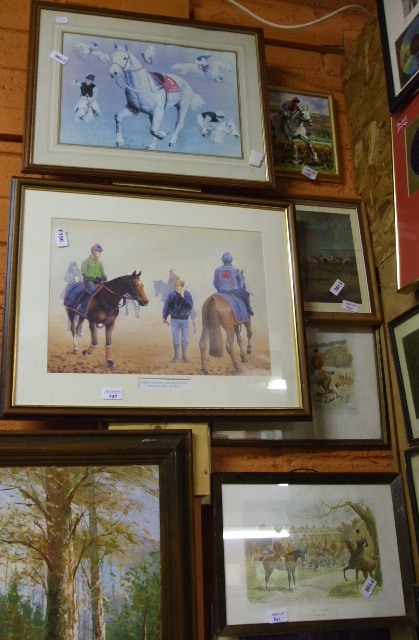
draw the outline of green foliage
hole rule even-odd
[[[152,551],[144,562],[127,572],[125,577],[127,581],[126,587],[127,599],[116,611],[111,605],[107,606],[106,640],[113,640],[159,640],[160,636],[161,602],[160,563],[160,551]]]
[[[6,595],[0,595],[0,640],[22,640],[29,638],[32,640],[42,640],[44,636],[44,622],[41,610],[38,606],[32,607],[28,598],[24,597],[19,594],[17,581],[12,581]]]

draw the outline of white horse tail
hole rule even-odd
[[[190,105],[193,110],[196,110],[202,108],[205,104],[205,100],[198,94],[193,93]]]

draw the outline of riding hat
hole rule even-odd
[[[216,117],[219,118],[225,118],[225,115],[223,111],[220,110],[216,112]]]
[[[95,78],[96,77],[92,74],[88,74],[86,77],[87,80],[92,80],[92,82]]]
[[[91,251],[92,253],[96,251],[101,252],[103,251],[102,247],[98,244],[96,244],[91,247]]]
[[[230,263],[234,260],[233,259],[232,255],[228,252],[227,252],[225,253],[224,253],[221,259],[223,263]]]

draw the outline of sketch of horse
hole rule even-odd
[[[95,118],[95,112],[88,98],[84,97],[81,97],[76,104],[74,108],[74,112],[75,114],[74,118],[75,122],[79,122],[83,121],[83,122],[87,123],[91,121]]]
[[[157,140],[163,140],[168,133],[160,128],[166,110],[175,107],[177,111],[177,118],[174,130],[170,138],[169,147],[176,146],[179,133],[184,126],[185,118],[189,108],[196,109],[201,108],[204,104],[203,98],[194,92],[189,84],[181,77],[174,75],[166,75],[148,71],[144,64],[129,51],[127,46],[122,47],[115,44],[115,50],[112,56],[112,63],[109,69],[110,76],[116,80],[121,74],[124,78],[124,87],[127,102],[125,106],[115,114],[116,130],[116,145],[121,147],[125,143],[121,130],[121,124],[123,119],[129,116],[136,116],[141,113],[147,114],[150,121],[150,131],[152,138],[146,148],[150,150],[155,149]]]
[[[224,122],[216,123],[211,123],[211,125],[208,129],[208,136],[210,140],[214,142],[221,143],[224,141],[224,137],[230,135],[235,139],[239,139],[240,137],[239,131],[234,123],[230,118]]]
[[[198,62],[184,63],[175,63],[171,68],[182,75],[190,74],[190,73],[207,75],[210,78],[217,82],[223,81],[225,77],[225,74],[231,72],[231,66],[222,60],[217,59],[204,64],[199,64]]]
[[[308,136],[306,127],[313,127],[313,122],[309,110],[308,105],[304,105],[287,115],[276,112],[271,114],[271,120],[274,136],[278,139],[282,136],[284,136],[288,147],[291,152],[291,161],[293,165],[299,164],[298,151],[295,140],[301,140],[304,144],[312,162],[319,163],[319,159],[317,153]]]

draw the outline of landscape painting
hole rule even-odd
[[[159,469],[156,464],[126,466],[85,466],[9,467],[0,469],[0,527],[1,531],[0,578],[0,614],[3,637],[39,640],[54,638],[58,640],[112,640],[135,637],[144,640],[160,639],[161,612],[160,525],[159,494]]]

